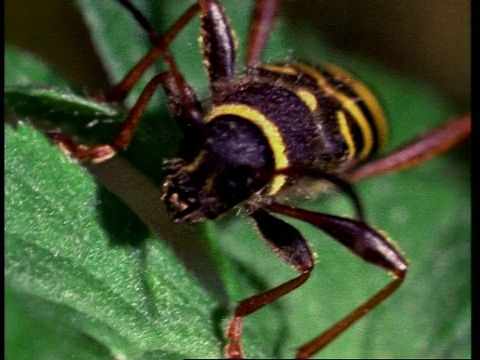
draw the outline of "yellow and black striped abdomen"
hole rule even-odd
[[[298,64],[283,64],[279,65],[266,65],[248,70],[246,75],[226,85],[222,84],[222,88],[214,99],[212,108],[205,118],[206,123],[229,114],[254,124],[262,131],[271,149],[275,169],[284,169],[290,166],[300,166],[319,169],[333,173],[338,173],[371,155],[386,139],[386,127],[382,112],[378,104],[366,87],[339,69],[330,66],[316,67]],[[286,175],[277,175],[270,186],[269,194],[273,194],[280,190],[286,182]]]
[[[310,108],[320,133],[322,148],[321,158],[327,161],[331,160],[335,163],[338,159],[346,166],[350,166],[364,159],[375,152],[385,141],[387,136],[387,129],[384,116],[379,104],[367,87],[344,71],[332,65],[314,66],[299,64],[267,65],[262,67],[263,71],[279,76],[286,81]]]

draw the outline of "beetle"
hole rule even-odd
[[[386,126],[381,108],[369,90],[360,82],[344,71],[332,65],[315,66],[296,63],[261,64],[261,56],[279,1],[257,0],[249,35],[246,72],[236,75],[234,36],[226,15],[219,1],[205,0],[191,5],[167,33],[161,36],[142,14],[128,0],[120,0],[149,35],[154,47],[137,65],[107,96],[108,101],[122,101],[145,69],[161,55],[169,70],[155,76],[147,85],[110,144],[97,146],[79,144],[60,133],[50,135],[64,150],[80,161],[103,162],[128,147],[143,112],[155,89],[161,86],[167,95],[168,108],[183,135],[178,157],[167,162],[167,178],[164,185],[164,199],[176,222],[193,222],[215,219],[239,204],[253,220],[267,242],[279,256],[300,273],[295,279],[239,302],[228,326],[226,356],[232,358],[244,357],[241,345],[243,321],[245,317],[295,289],[307,281],[314,267],[314,261],[310,247],[298,230],[271,214],[277,213],[305,221],[326,232],[361,258],[392,273],[395,278],[376,294],[334,326],[299,349],[296,358],[307,358],[319,351],[352,324],[392,294],[404,281],[408,263],[398,248],[388,238],[365,221],[361,204],[351,183],[362,178],[415,165],[454,146],[467,137],[470,131],[469,117],[457,118],[387,155],[375,161],[363,163],[386,139]],[[203,104],[178,69],[175,61],[167,46],[198,12],[201,19],[202,49],[212,97],[210,104]],[[355,205],[358,219],[351,219],[290,207],[279,200],[282,192],[295,187],[302,178],[311,178],[337,186],[348,195]]]

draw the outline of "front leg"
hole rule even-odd
[[[345,218],[291,207],[273,202],[266,206],[272,211],[310,223],[330,235],[362,259],[393,273],[394,279],[377,293],[329,329],[298,349],[297,358],[308,358],[319,351],[354,323],[387,298],[399,287],[404,280],[407,269],[408,263],[396,246],[383,235],[362,221]],[[299,276],[272,289],[241,301],[237,306],[227,329],[227,337],[230,341],[226,348],[226,357],[231,358],[243,358],[243,353],[241,345],[243,322],[243,318],[280,298],[294,290],[307,281],[314,266],[312,253],[305,240],[298,230],[291,225],[271,215],[265,209],[258,209],[251,214],[261,234],[275,253],[299,272]]]
[[[403,283],[407,271],[408,263],[397,247],[385,236],[362,221],[349,219],[317,212],[313,212],[276,203],[272,203],[267,206],[272,211],[307,222],[324,231],[365,261],[385,269],[393,275],[394,279],[374,295],[334,325],[298,349],[296,359],[309,358],[322,349],[353,324],[386,299]]]
[[[189,132],[194,132],[202,123],[201,118],[203,111],[199,102],[192,88],[184,81],[181,88],[178,87],[178,80],[176,76],[169,72],[164,72],[153,77],[142,92],[139,98],[125,119],[120,126],[110,144],[93,146],[77,143],[62,133],[52,132],[49,135],[53,142],[58,143],[62,150],[77,160],[81,162],[91,161],[95,163],[100,163],[113,157],[118,151],[127,149],[131,142],[138,125],[147,105],[158,86],[162,86],[166,94],[167,98],[168,109],[176,121],[178,126],[184,133]]]
[[[251,215],[261,234],[273,251],[285,261],[294,267],[301,275],[274,288],[240,301],[235,310],[233,316],[228,325],[226,335],[230,342],[226,345],[225,354],[227,358],[241,359],[244,355],[242,349],[241,342],[243,330],[243,318],[269,304],[299,287],[308,279],[314,266],[314,262],[312,253],[305,240],[298,230],[287,223],[271,215],[263,209],[255,210]]]

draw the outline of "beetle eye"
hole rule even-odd
[[[248,198],[256,189],[252,189],[250,185],[252,184],[254,175],[252,169],[245,167],[236,167],[234,168],[227,169],[218,176],[215,184],[215,188],[220,199],[222,199],[230,203],[238,203]]]

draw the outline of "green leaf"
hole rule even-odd
[[[168,215],[156,209],[161,195],[140,197],[148,211],[140,214],[161,236],[154,236],[132,212],[111,193],[95,183],[83,169],[69,161],[29,126],[20,125],[16,131],[6,128],[6,249],[7,315],[13,302],[17,316],[7,316],[7,327],[15,332],[7,341],[8,358],[45,358],[50,350],[58,358],[75,356],[89,358],[146,358],[221,357],[224,309],[182,266],[165,242],[170,239],[186,244],[183,254],[204,261],[196,246],[200,241],[190,228],[168,223]],[[411,261],[406,283],[390,298],[317,355],[322,358],[429,357],[470,357],[470,190],[466,155],[458,151],[406,172],[365,181],[357,185],[370,222],[390,234]],[[320,259],[311,280],[291,294],[245,319],[245,350],[248,357],[294,357],[294,349],[334,323],[388,282],[389,276],[354,257],[322,233],[290,219],[311,242]],[[321,41],[321,35],[289,22],[284,13],[266,50],[265,59],[281,62],[293,48],[298,59],[341,64],[373,88],[385,107],[391,126],[391,138],[384,152],[454,115],[448,103],[427,87],[392,73],[369,61],[340,53]],[[212,249],[232,302],[290,279],[296,275],[264,245],[245,216],[230,215],[197,231]],[[147,37],[127,12],[114,2],[87,0],[79,2],[100,56],[112,82],[119,81],[150,47]],[[62,90],[63,80],[51,76],[43,82],[57,89],[7,88],[8,104],[18,113],[59,124],[75,119],[73,134],[94,140],[105,139],[116,129],[116,123],[84,128],[99,115],[94,113],[99,101]],[[180,134],[166,112],[162,94],[155,96],[125,158],[150,180],[133,191],[148,194],[149,186],[162,184],[161,161],[174,155]],[[204,99],[209,95],[198,44],[198,19],[188,25],[171,47],[180,69]],[[134,2],[164,32],[192,2],[167,2],[139,0]],[[239,56],[242,60],[251,1],[223,1],[239,39]],[[317,201],[300,204],[306,208],[343,215],[352,214],[350,205],[341,195],[328,194]],[[141,80],[127,101],[130,107],[152,74],[163,70],[162,62]],[[212,280],[205,286],[216,290],[222,287],[205,264],[198,276]],[[103,119],[119,120],[109,105],[100,112]],[[32,71],[21,68],[23,74],[34,74],[45,65],[28,61]],[[114,182],[130,182],[130,177],[113,172]],[[7,71],[20,73],[11,61]],[[153,224],[152,217],[164,220]]]
[[[65,327],[70,337],[77,338],[74,343],[79,345],[69,351],[91,352],[86,345],[96,342],[97,355],[133,358],[155,357],[160,354],[173,358],[219,356],[220,342],[212,333],[216,323],[212,315],[218,305],[185,270],[165,243],[153,236],[143,222],[112,194],[96,184],[84,170],[71,162],[30,127],[20,124],[16,130],[6,128],[6,279],[21,306],[31,317],[49,320],[42,325],[60,335],[59,329]],[[21,351],[14,358],[33,358],[36,345],[29,349],[10,349],[11,353]],[[60,348],[56,356],[67,350]],[[58,338],[53,337],[51,348]]]
[[[42,119],[47,119],[58,124],[67,123],[71,126],[74,123],[83,125],[94,120],[99,121],[103,121],[117,118],[117,121],[121,119],[118,111],[106,105],[85,98],[58,88],[37,88],[29,86],[6,86],[5,91],[5,105],[12,110],[23,114],[27,114]]]

